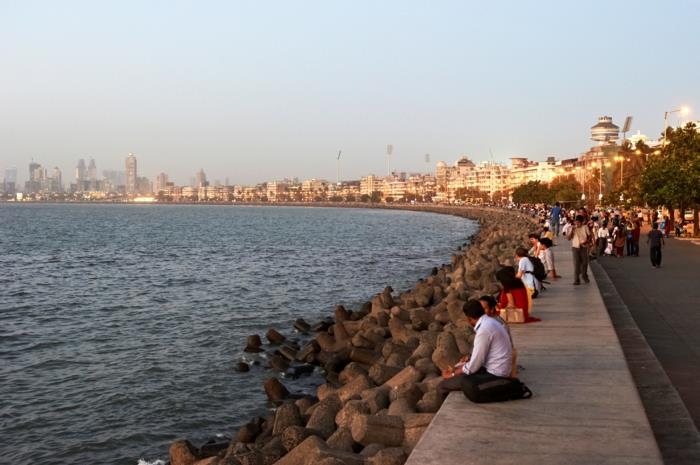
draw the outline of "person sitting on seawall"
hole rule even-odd
[[[553,240],[554,236],[548,224],[543,225],[543,230],[540,236],[540,239],[545,238],[552,240]]]
[[[521,279],[517,278],[513,267],[507,266],[497,270],[495,277],[500,282],[502,289],[499,296],[498,305],[498,309],[511,308],[519,308],[523,310],[524,319],[526,323],[540,321],[540,319],[530,316],[531,302],[529,298],[527,290]]]
[[[508,333],[512,349],[512,367],[510,377],[512,378],[516,378],[518,373],[517,356],[517,351],[514,344],[510,328],[505,320],[499,316],[498,304],[497,300],[491,295],[484,295],[478,299],[483,308],[486,315],[493,318],[505,327]]]
[[[476,334],[472,353],[468,361],[456,365],[450,376],[440,382],[437,388],[439,395],[443,398],[451,391],[461,391],[462,381],[464,377],[476,374],[487,373],[496,377],[510,377],[512,369],[512,345],[507,331],[504,326],[495,319],[487,316],[481,304],[476,300],[468,300],[463,307],[463,311],[470,326],[474,328]]]
[[[534,274],[535,270],[533,263],[528,257],[528,251],[522,247],[518,247],[515,252],[515,260],[517,267],[516,277],[522,280],[523,283],[529,292],[529,298],[532,299],[537,297],[541,291],[541,284]],[[538,255],[539,253],[539,240],[535,250]]]
[[[528,235],[528,239],[531,246],[527,253],[531,256],[538,256],[539,253],[540,243],[539,244],[540,235],[535,233],[532,233]]]
[[[540,239],[540,254],[538,257],[543,264],[548,278],[555,279],[559,279],[560,277],[556,272],[554,264],[554,259],[551,247],[553,247],[553,243],[551,239],[547,238]]]

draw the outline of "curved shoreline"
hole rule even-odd
[[[275,375],[267,379],[264,386],[268,398],[279,406],[269,418],[256,418],[241,427],[236,436],[228,443],[210,444],[197,448],[185,440],[175,441],[170,448],[170,464],[175,465],[196,465],[267,463],[291,464],[306,463],[307,458],[335,460],[326,463],[373,463],[388,454],[395,463],[403,463],[442,403],[435,390],[441,370],[469,351],[473,340],[461,314],[463,301],[497,291],[493,275],[500,264],[508,262],[515,246],[521,245],[533,225],[532,219],[518,213],[496,209],[426,205],[376,205],[369,208],[393,209],[447,214],[474,220],[480,225],[467,247],[461,247],[451,256],[451,264],[437,267],[411,289],[395,295],[389,287],[354,311],[337,306],[334,318],[328,318],[312,326],[298,321],[295,329],[314,333],[313,339],[301,348],[282,344],[274,354],[284,356],[291,362],[324,367],[326,383],[318,387],[316,397],[291,395]],[[277,205],[263,204],[259,206],[341,207],[334,203],[297,204],[287,203]],[[343,208],[368,208],[368,204],[343,204]],[[387,437],[376,438],[380,431],[394,431]],[[258,336],[251,343],[259,349],[262,345]]]

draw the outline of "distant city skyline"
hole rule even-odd
[[[135,2],[104,4],[72,2],[17,2],[0,5],[0,46],[2,50],[0,172],[15,167],[20,185],[29,178],[28,165],[31,158],[49,170],[59,167],[64,183],[73,178],[78,159],[96,160],[98,171],[125,171],[124,160],[132,152],[138,159],[138,174],[153,180],[163,171],[175,183],[185,184],[202,168],[209,178],[246,185],[288,177],[336,179],[337,153],[341,149],[340,178],[357,179],[369,173],[386,174],[386,145],[393,144],[392,165],[397,171],[424,172],[438,160],[452,160],[464,153],[476,161],[520,156],[542,161],[551,154],[564,159],[585,152],[590,145],[588,130],[599,116],[610,115],[619,126],[629,114],[635,117],[631,128],[655,139],[662,130],[664,112],[688,105],[692,112],[683,118],[700,120],[700,63],[694,59],[700,43],[696,30],[700,3],[680,0],[660,7],[657,2],[643,1],[633,4],[596,1],[583,4],[502,2],[474,7],[465,2],[444,2],[437,6],[414,2],[330,2],[253,4],[233,2],[164,5]],[[680,115],[675,113],[668,122],[675,125]]]

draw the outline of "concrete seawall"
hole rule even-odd
[[[568,241],[559,238],[559,246],[554,249],[557,268],[564,278],[550,285],[542,298],[535,300],[533,315],[542,318],[542,322],[524,325],[513,325],[512,332],[519,355],[519,363],[525,367],[519,377],[534,391],[533,399],[494,404],[472,404],[460,393],[452,393],[444,403],[408,459],[407,465],[508,464],[663,464],[658,447],[617,337],[592,274],[590,285],[572,286],[573,264]]]

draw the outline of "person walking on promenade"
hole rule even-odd
[[[583,222],[583,217],[580,215],[575,218],[574,224],[567,235],[567,239],[571,241],[573,259],[574,263],[574,285],[581,285],[580,279],[583,278],[585,283],[589,283],[588,272],[588,259],[589,245],[591,241],[591,233],[589,229]]]
[[[624,223],[621,223],[620,226],[616,226],[613,231],[613,246],[615,250],[615,256],[618,258],[623,258],[624,254],[624,249],[626,238],[624,230]]]
[[[626,254],[628,257],[634,255],[633,248],[633,233],[632,233],[634,226],[631,219],[628,219],[625,224],[626,246]]]
[[[573,227],[573,222],[571,218],[566,218],[566,222],[562,228],[562,232],[566,238],[567,237],[571,231]]]
[[[664,216],[663,227],[663,232],[666,239],[670,238],[670,232],[672,227],[671,222],[669,216],[665,215],[667,216]]]
[[[591,218],[585,223],[589,229],[591,233],[591,239],[588,246],[589,254],[589,261],[597,259],[597,250],[596,246],[595,239],[597,232],[596,224]]]
[[[660,268],[661,264],[662,257],[662,253],[661,249],[665,244],[663,234],[659,229],[658,223],[653,223],[652,229],[648,234],[647,243],[650,247],[650,256],[651,262],[653,267]]]
[[[550,230],[558,237],[560,234],[560,219],[562,211],[561,207],[559,202],[556,202],[554,207],[551,209],[550,218]]]
[[[601,257],[605,255],[610,235],[609,231],[606,226],[601,225],[598,230],[597,235],[598,256]]]
[[[632,237],[631,242],[632,240],[632,255],[638,258],[639,254],[639,244],[641,229],[641,219],[635,218],[633,221]]]

